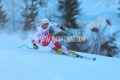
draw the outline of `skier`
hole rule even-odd
[[[34,34],[32,38],[32,42],[33,46],[34,49],[38,49],[38,47],[36,43],[36,42],[42,46],[49,46],[49,47],[53,49],[51,50],[53,50],[60,54],[64,54],[68,55],[75,56],[72,52],[72,55],[71,52],[68,50],[69,49],[59,43],[58,41],[54,40],[54,37],[53,36],[49,34],[49,29],[51,26],[55,26],[60,29],[64,31],[66,31],[66,27],[65,29],[64,27],[59,25],[59,24],[52,22],[48,22],[50,21],[46,18],[42,18],[41,23],[36,29]]]

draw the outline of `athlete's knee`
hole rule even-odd
[[[68,48],[62,45],[60,49],[64,51],[68,51]]]
[[[57,41],[54,43],[56,47],[61,48],[63,46]]]

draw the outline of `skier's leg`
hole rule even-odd
[[[53,42],[55,46],[61,50],[65,53],[68,54],[69,53],[68,48],[67,48],[59,43],[60,42],[56,41],[54,42]]]
[[[54,42],[53,38],[54,39],[51,35],[49,35],[43,38],[41,39],[43,40],[39,39],[38,43],[42,46],[48,46],[53,50],[60,54],[63,54],[62,50],[61,50],[58,48],[62,46],[59,44],[57,44],[57,48],[54,43]]]
[[[78,55],[73,51],[68,50],[68,48],[62,45],[61,45],[58,41],[54,43],[56,47],[57,47],[61,50],[66,54],[71,56],[75,56],[73,57],[78,56]]]
[[[60,49],[64,52],[64,53],[69,54],[69,52],[68,48],[62,45]]]
[[[45,38],[44,37],[44,41],[43,39],[41,44],[43,45],[41,46],[48,46],[58,53],[61,54],[65,54],[63,53],[68,54],[71,52],[69,52],[67,47],[66,49],[66,47],[62,45],[56,40],[55,39],[53,36],[49,35]]]
[[[61,51],[65,54],[68,54],[69,53],[68,48],[67,48],[59,43],[58,41],[53,38],[55,37],[52,37],[52,41],[54,44],[56,48],[57,46],[57,50],[63,50]]]
[[[50,42],[47,42],[49,47],[53,49],[55,51],[60,54],[64,54],[63,53],[59,48],[62,46],[58,43],[55,42],[58,41],[54,39],[56,38],[52,37],[54,36],[48,35],[46,39],[48,39],[46,40]]]
[[[63,51],[59,49],[59,48],[55,46],[53,42],[52,41],[47,45],[50,47],[55,51],[60,54],[63,54]]]
[[[68,50],[68,48],[66,48],[66,47],[62,45],[62,47],[60,48],[65,54],[73,57],[77,57],[78,55],[77,56],[76,52]]]
[[[54,45],[58,48],[61,49],[64,53],[68,53],[68,48],[67,48],[59,43],[57,40],[55,43],[54,41]]]
[[[62,46],[57,40],[55,43],[54,41],[54,45],[58,48],[60,49]]]
[[[54,45],[61,50],[66,54],[70,54],[72,52],[68,50],[68,48],[60,44],[58,41],[54,40],[55,41],[57,42],[54,42]]]

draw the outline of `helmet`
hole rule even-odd
[[[41,24],[49,23],[49,20],[46,18],[42,18],[41,22],[43,23]]]

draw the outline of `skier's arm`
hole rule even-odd
[[[64,31],[66,31],[66,28],[62,26],[60,26],[60,29]]]
[[[50,22],[51,26],[55,26],[60,29],[64,31],[66,31],[66,28],[62,26],[59,25],[59,24],[52,22]]]
[[[36,44],[35,38],[36,38],[38,34],[37,30],[36,30],[32,38],[32,44]]]
[[[38,29],[36,29],[34,34],[32,38],[32,42],[33,46],[34,49],[38,49],[38,46],[36,44],[36,40],[35,40],[38,36],[39,34]]]

